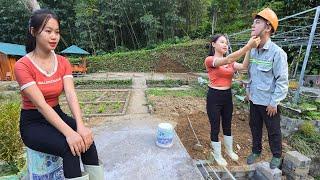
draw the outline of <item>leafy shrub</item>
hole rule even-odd
[[[309,136],[313,136],[316,132],[315,126],[310,122],[308,121],[304,121],[304,123],[300,126],[300,130],[304,135]]]
[[[130,50],[124,46],[117,46],[117,49],[116,47],[115,52],[126,52]]]
[[[24,166],[25,160],[23,154],[23,143],[21,140],[19,130],[20,103],[16,102],[10,102],[6,103],[0,103],[0,140],[1,138],[0,145],[0,161],[6,162],[7,168],[5,169],[10,169],[11,172],[16,173]]]
[[[161,61],[161,56],[170,57],[171,60],[179,63],[183,66],[187,68],[191,72],[201,72],[205,69],[203,63],[208,51],[205,40],[197,40],[189,42],[185,42],[182,40],[183,43],[177,44],[164,44],[156,47],[156,48],[148,50],[145,49],[136,51],[124,52],[119,52],[96,56],[87,56],[88,72],[123,72],[127,71],[132,72],[150,72],[155,71],[156,67]],[[79,63],[81,59],[77,58],[70,58],[69,60],[73,63]]]
[[[309,111],[311,112],[307,112],[306,114],[309,118],[310,116],[310,119],[315,120],[320,120],[320,112],[314,111]]]
[[[313,111],[317,110],[317,106],[309,103],[304,102],[306,103],[304,103],[300,104],[301,109],[304,111]]]

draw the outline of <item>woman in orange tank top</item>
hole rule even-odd
[[[15,65],[15,73],[18,84],[19,83],[22,96],[22,102],[23,106],[21,110],[20,123],[20,132],[22,140],[27,147],[33,150],[62,157],[64,178],[81,180],[82,179],[104,179],[104,172],[102,164],[99,164],[98,156],[91,129],[85,126],[82,117],[74,85],[70,62],[65,58],[54,53],[60,39],[60,23],[58,17],[52,12],[46,9],[35,10],[29,20],[28,32],[26,50],[28,54],[20,59]],[[66,99],[73,116],[71,117],[64,113],[59,106],[59,97],[62,92],[65,93]],[[85,173],[81,174],[80,157],[82,161]],[[40,176],[36,178],[44,178]]]
[[[233,138],[231,134],[231,124],[233,108],[232,98],[231,91],[231,84],[233,75],[235,71],[247,69],[249,64],[249,56],[245,53],[249,53],[251,49],[257,47],[260,41],[260,38],[252,37],[245,46],[238,50],[226,56],[225,55],[228,50],[228,41],[224,35],[218,34],[213,37],[211,41],[210,48],[209,56],[205,60],[205,64],[209,79],[209,89],[207,95],[207,112],[208,116],[211,126],[211,144],[214,151],[213,156],[217,163],[221,166],[226,166],[227,163],[221,154],[221,143],[218,139],[220,128],[220,121],[222,121],[222,125],[224,137],[224,144],[226,149],[226,153],[230,156],[232,160],[237,161],[239,156],[233,151]],[[246,54],[245,58],[243,63],[234,62],[241,57]]]

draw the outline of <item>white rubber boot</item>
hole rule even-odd
[[[89,174],[84,172],[84,174],[83,172],[81,177],[73,178],[64,178],[67,180],[89,180]]]
[[[227,164],[226,160],[222,157],[221,152],[221,142],[217,142],[211,141],[211,145],[212,145],[214,151],[213,156],[215,160],[219,166],[227,166]]]
[[[105,179],[104,175],[104,171],[102,162],[100,160],[99,162],[100,166],[94,165],[85,165],[84,163],[84,168],[85,172],[89,173],[89,179],[92,180],[103,180]]]
[[[238,161],[239,157],[238,156],[233,150],[233,136],[225,136],[224,134],[224,143],[226,150],[226,152],[233,161]]]

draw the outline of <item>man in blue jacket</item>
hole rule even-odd
[[[270,36],[277,30],[278,24],[278,19],[276,14],[269,8],[265,8],[256,15],[253,22],[251,36],[259,36],[261,40],[260,45],[250,51],[250,63],[248,71],[249,77],[249,82],[247,88],[247,94],[250,101],[250,125],[252,136],[252,153],[248,156],[247,161],[248,164],[252,164],[260,156],[262,148],[262,136],[263,122],[264,122],[268,132],[269,145],[273,156],[270,162],[270,169],[278,168],[281,163],[282,141],[280,123],[280,113],[278,108],[279,102],[286,97],[288,90],[288,73],[287,54],[277,45],[271,41]]]

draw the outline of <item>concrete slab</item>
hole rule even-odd
[[[144,114],[146,115],[137,115],[124,117],[120,121],[116,119],[107,122],[102,126],[93,129],[95,136],[95,140],[98,151],[99,157],[104,163],[105,173],[105,179],[110,179],[125,180],[129,179],[140,180],[159,179],[182,180],[193,179],[191,180],[203,179],[199,171],[188,154],[177,136],[174,137],[174,143],[172,147],[168,149],[159,148],[155,145],[157,125],[161,121],[150,115]]]
[[[131,78],[133,81],[131,95],[128,108],[127,115],[118,117],[107,117],[105,122],[101,125],[93,129],[95,136],[95,140],[100,160],[103,160],[105,171],[105,179],[118,180],[125,180],[129,179],[140,180],[155,180],[159,179],[164,180],[168,179],[173,180],[192,180],[203,179],[203,177],[184,147],[176,134],[173,141],[173,146],[168,149],[164,149],[157,147],[155,143],[157,127],[160,122],[167,121],[164,119],[160,120],[155,117],[148,114],[147,103],[145,95],[146,83],[146,79],[164,79],[169,76],[176,77],[176,74],[171,74],[139,73],[106,73],[102,74],[96,74],[82,78],[102,79],[118,79]],[[183,77],[187,74],[179,74]]]

